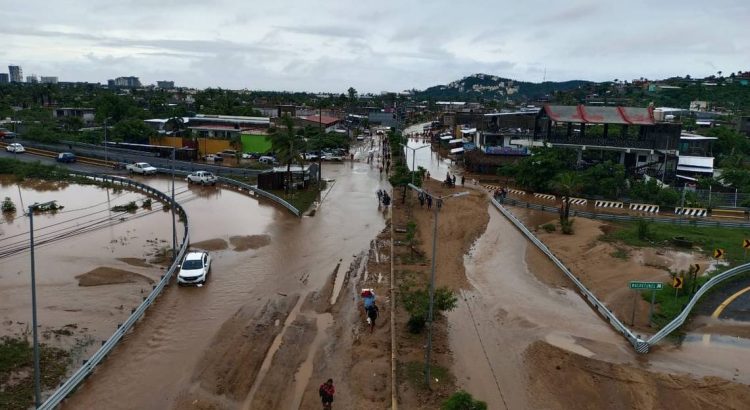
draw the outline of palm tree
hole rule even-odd
[[[570,204],[571,196],[578,194],[582,188],[582,182],[578,173],[572,172],[566,172],[558,175],[552,182],[553,190],[557,193],[562,196],[563,200],[560,213],[560,221],[562,226],[565,226],[569,222]]]
[[[304,150],[305,141],[303,137],[297,134],[294,128],[294,123],[292,119],[289,115],[285,115],[282,119],[283,129],[274,128],[266,138],[271,141],[272,149],[276,155],[279,161],[287,166],[286,190],[290,189],[292,179],[291,166],[294,161],[299,164],[303,163],[301,154]]]

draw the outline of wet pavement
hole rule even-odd
[[[196,199],[183,203],[190,218],[191,242],[241,235],[270,235],[270,245],[254,250],[236,252],[231,249],[211,252],[214,259],[210,280],[203,288],[187,288],[169,287],[121,346],[115,350],[91,379],[83,385],[67,403],[65,408],[122,408],[161,409],[171,407],[180,391],[191,388],[193,370],[222,324],[243,305],[262,307],[269,295],[300,293],[302,302],[306,293],[319,289],[338,263],[348,267],[355,255],[368,248],[370,242],[384,226],[384,212],[379,211],[375,191],[384,186],[374,165],[356,162],[324,164],[323,177],[331,180],[323,201],[314,217],[296,218],[280,206],[242,194],[213,187],[189,187]],[[164,190],[169,182],[163,178],[148,178],[150,184]],[[300,400],[294,394],[285,399],[289,405]],[[181,182],[177,190],[185,187]],[[287,321],[294,321],[291,314]]]
[[[429,139],[417,138],[409,138],[407,145],[412,149],[403,148],[408,159],[407,164],[410,169],[423,167],[430,173],[430,177],[437,180],[444,180],[447,173],[461,173],[452,160],[445,158],[441,158],[438,152],[432,150]],[[423,123],[408,127],[404,131],[404,135],[408,135],[414,133],[421,133],[424,125],[430,123]]]

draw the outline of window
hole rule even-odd
[[[647,156],[645,155],[638,155],[637,161],[640,162],[646,162],[647,160]]]

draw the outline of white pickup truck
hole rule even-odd
[[[217,181],[217,177],[211,173],[206,171],[197,171],[188,175],[186,179],[188,183],[196,183],[204,185],[215,185]]]
[[[145,175],[152,175],[157,173],[157,168],[154,167],[144,162],[139,162],[137,163],[127,164],[126,169],[131,173],[135,173]]]

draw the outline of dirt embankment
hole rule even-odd
[[[704,257],[700,255],[666,249],[636,248],[620,243],[602,241],[600,237],[613,229],[610,223],[582,218],[574,218],[574,235],[564,235],[559,230],[549,233],[538,227],[543,224],[548,223],[556,224],[557,216],[546,213],[516,208],[511,208],[512,212],[519,216],[563,263],[626,324],[631,325],[634,301],[636,305],[634,329],[647,332],[653,331],[648,324],[649,303],[627,287],[630,281],[651,281],[666,282],[670,280],[669,271],[687,270],[690,263],[705,263]],[[541,281],[555,287],[573,287],[560,270],[544,268],[549,265],[541,261],[546,258],[535,246],[529,246],[527,252],[527,261],[532,271]]]
[[[258,249],[265,246],[269,245],[271,243],[271,239],[269,235],[250,235],[248,236],[233,236],[229,238],[229,243],[233,246],[233,250],[238,252],[245,251],[249,249]]]
[[[191,243],[191,248],[202,249],[208,251],[218,251],[227,249],[228,245],[226,240],[219,238],[212,239],[206,240],[199,242]]]
[[[179,395],[173,408],[177,409],[194,408],[192,409],[236,408],[241,404],[249,392],[261,367],[267,352],[276,336],[282,331],[284,321],[299,299],[298,295],[272,298],[258,311],[249,305],[243,306],[228,320],[224,323],[214,338],[211,349],[206,352],[193,373],[193,385],[186,391]]]
[[[688,375],[655,373],[625,364],[616,364],[582,356],[543,342],[537,342],[529,346],[524,355],[524,361],[528,369],[528,383],[534,393],[531,397],[535,408],[556,409],[667,409],[671,408],[688,409],[746,409],[750,398],[750,390],[747,386],[714,377],[697,379]]]
[[[115,268],[107,267],[99,267],[85,273],[74,277],[79,280],[79,286],[96,286],[116,284],[141,282],[153,283],[153,280],[141,274]]]
[[[430,409],[439,407],[443,400],[456,390],[454,378],[442,369],[450,369],[453,358],[450,351],[446,318],[437,314],[433,328],[432,348],[433,367],[430,390],[424,389],[423,381],[424,346],[426,342],[426,329],[419,334],[410,334],[406,326],[410,316],[403,306],[405,285],[415,289],[426,287],[429,282],[434,213],[427,209],[427,205],[421,207],[415,197],[410,198],[408,204],[401,204],[399,195],[395,195],[393,223],[395,228],[405,228],[411,219],[416,223],[417,239],[416,251],[412,252],[408,246],[396,246],[395,251],[396,284],[399,294],[396,316],[399,372],[398,394],[401,406],[412,409]],[[460,186],[453,189],[442,188],[440,182],[432,180],[426,183],[425,189],[437,197],[467,190],[471,195],[447,200],[439,211],[438,224],[438,238],[436,264],[436,284],[456,291],[469,286],[465,273],[464,258],[476,240],[485,230],[489,220],[487,200],[483,191]],[[406,233],[397,233],[394,240],[404,244],[407,240]]]

